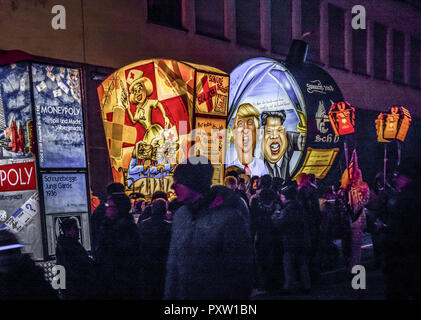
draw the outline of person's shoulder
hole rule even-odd
[[[172,223],[173,225],[177,225],[180,223],[182,223],[187,220],[190,219],[191,215],[191,213],[189,207],[186,205],[182,205],[181,207],[177,209],[173,215],[173,219]]]

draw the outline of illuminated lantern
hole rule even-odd
[[[395,140],[404,141],[406,137],[411,121],[411,116],[409,112],[406,108],[399,106],[392,106],[387,113],[380,113],[378,117],[375,122],[376,123],[376,127],[378,142],[389,142]]]
[[[355,109],[352,105],[345,101],[346,102],[340,102],[333,104],[329,112],[329,119],[332,126],[335,132],[335,135],[338,136],[354,133],[355,119]]]
[[[222,162],[225,148],[219,143],[226,140],[217,138],[225,131],[228,102],[229,80],[227,73],[215,68],[167,59],[147,59],[125,66],[111,74],[97,89],[114,181],[122,183],[128,194],[142,193],[149,198],[156,190],[164,191],[171,197],[172,176],[177,165],[193,154],[208,157],[214,166],[213,184],[221,184],[223,180]]]
[[[265,57],[260,57],[247,60],[236,67],[230,74],[230,87],[228,117],[227,122],[228,130],[226,158],[226,169],[234,167],[244,170],[247,174],[261,176],[266,174],[286,180],[295,179],[300,173],[313,174],[319,179],[324,179],[331,168],[339,150],[340,138],[336,137],[329,124],[328,111],[331,105],[343,99],[341,91],[330,75],[320,67],[306,61],[308,46],[304,41],[294,39],[285,62]]]
[[[354,148],[351,160],[348,166],[344,171],[342,175],[341,182],[341,188],[348,190],[349,199],[349,203],[353,211],[357,212],[368,203],[370,195],[370,191],[369,187],[367,183],[363,181],[362,173],[358,165],[358,160],[356,151]]]
[[[383,132],[384,134],[385,116],[383,113],[380,113],[375,121],[377,136],[377,141],[380,142],[389,142],[388,140],[384,139]]]

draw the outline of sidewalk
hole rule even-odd
[[[365,235],[362,247],[361,265],[365,267],[366,273],[366,289],[354,290],[351,285],[352,281],[352,275],[347,275],[345,266],[341,267],[321,273],[319,278],[315,284],[313,284],[312,291],[308,294],[300,293],[288,294],[284,294],[280,292],[273,292],[269,294],[253,297],[252,300],[384,300],[386,297],[386,289],[384,276],[381,270],[372,270],[373,260],[373,253],[371,241],[369,235]]]

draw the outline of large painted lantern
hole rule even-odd
[[[211,67],[164,59],[151,59],[137,62],[122,68],[110,75],[98,88],[98,92],[114,181],[123,183],[128,194],[142,193],[148,196],[159,190],[171,193],[172,175],[177,164],[183,162],[189,155],[198,154],[208,157],[214,166],[214,184],[222,183],[226,121],[229,87],[229,76],[222,71]]]
[[[230,90],[228,120],[228,132],[226,166],[237,166],[253,176],[267,174],[287,180],[295,177],[301,173],[312,173],[318,178],[324,178],[331,167],[339,150],[339,137],[336,137],[329,123],[328,111],[332,104],[343,100],[341,92],[335,82],[325,71],[313,64],[306,62],[307,44],[301,41],[294,41],[286,61],[279,61],[268,58],[255,58],[248,60],[236,67],[230,75]]]

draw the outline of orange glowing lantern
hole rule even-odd
[[[404,141],[406,137],[412,119],[410,114],[408,110],[401,106],[392,106],[387,113],[380,113],[378,117],[375,121],[376,127],[377,132],[378,142],[389,142],[395,140]]]
[[[346,135],[349,134],[354,133],[355,119],[355,109],[350,103],[346,102],[340,102],[333,104],[329,112],[329,119],[332,126],[334,130],[336,136]]]

